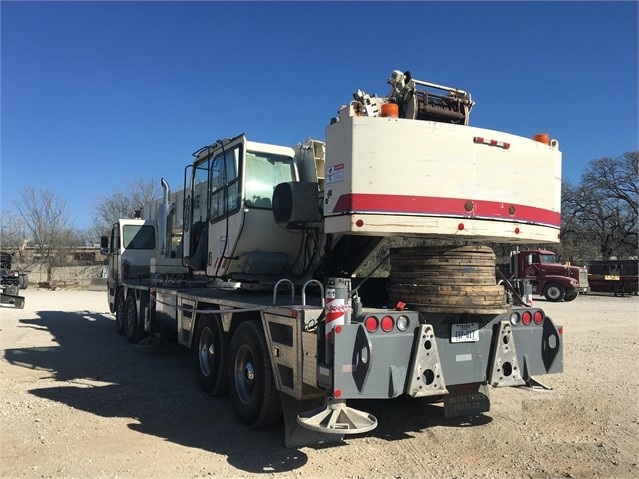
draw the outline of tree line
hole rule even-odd
[[[562,220],[559,244],[539,245],[519,245],[523,247],[545,247],[555,252],[560,261],[586,265],[591,260],[617,258],[617,259],[639,258],[639,151],[629,151],[617,157],[606,157],[590,161],[582,173],[579,183],[562,182]],[[98,198],[94,206],[94,213],[91,227],[83,230],[74,226],[69,218],[66,199],[50,189],[30,186],[21,190],[11,210],[3,211],[0,220],[0,250],[13,252],[20,263],[20,252],[27,247],[34,249],[39,262],[50,270],[68,262],[68,251],[74,247],[98,244],[100,236],[108,234],[116,219],[130,217],[145,204],[160,197],[162,191],[158,180],[136,178],[112,193]],[[507,261],[512,244],[492,244],[499,262]]]
[[[38,264],[46,268],[48,281],[51,281],[52,271],[55,267],[73,265],[69,252],[75,248],[99,244],[100,237],[109,233],[114,222],[119,218],[133,217],[134,212],[160,195],[161,189],[159,183],[152,179],[133,178],[130,183],[121,187],[109,195],[99,197],[94,206],[94,213],[91,227],[83,229],[75,227],[69,219],[66,199],[59,194],[47,188],[28,186],[19,192],[11,210],[3,211],[0,218],[0,250],[10,252],[19,266],[28,268]],[[25,255],[26,248],[31,249],[31,254]],[[36,258],[31,261],[26,258]]]

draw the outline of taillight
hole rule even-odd
[[[381,321],[381,327],[383,331],[388,332],[392,330],[394,326],[394,321],[393,317],[389,316],[384,316]]]
[[[534,323],[538,325],[542,323],[544,318],[544,316],[542,312],[540,311],[535,311],[533,315],[533,319]]]
[[[528,311],[524,311],[522,314],[522,322],[524,325],[528,325],[531,323],[532,319],[532,314]]]
[[[379,326],[379,323],[378,319],[374,316],[370,316],[366,318],[365,322],[365,326],[368,332],[371,333],[376,332]]]
[[[520,314],[516,312],[512,312],[510,316],[510,321],[513,326],[515,326],[519,324],[521,320]]]

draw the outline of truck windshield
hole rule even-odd
[[[266,153],[247,151],[246,156],[245,189],[245,203],[247,207],[263,208],[270,209],[272,206],[272,197],[275,186],[284,182],[288,182],[296,180],[295,167],[294,162],[292,157]]]
[[[556,256],[553,254],[541,254],[540,257],[540,262],[543,263],[556,263]]]
[[[155,231],[153,226],[149,225],[123,225],[123,244],[125,249],[155,249]]]

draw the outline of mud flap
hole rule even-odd
[[[444,415],[446,419],[450,418],[466,416],[475,416],[479,414],[490,410],[490,403],[488,390],[486,384],[480,383],[474,384],[467,384],[451,386],[448,387],[450,394],[444,396]]]

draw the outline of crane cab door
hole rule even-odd
[[[259,279],[264,277],[281,275],[287,265],[292,262],[298,253],[303,236],[300,231],[288,231],[274,222],[271,202],[274,188],[277,184],[299,180],[293,149],[284,147],[247,141],[243,134],[230,140],[226,140],[200,151],[193,169],[190,200],[189,237],[189,253],[192,258],[203,257],[197,249],[201,238],[207,246],[203,269],[209,277],[230,277],[238,280]]]

